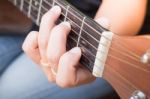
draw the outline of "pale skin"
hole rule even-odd
[[[39,65],[44,72],[50,82],[54,82],[61,87],[65,88],[68,87],[72,87],[87,83],[89,83],[95,80],[95,77],[83,66],[79,64],[79,62],[81,55],[81,49],[77,47],[73,48],[69,51],[66,51],[66,43],[67,37],[71,29],[70,23],[66,22],[63,22],[58,25],[55,24],[56,20],[59,18],[61,11],[60,7],[56,6],[55,6],[42,17],[42,22],[41,22],[39,31],[34,31],[30,32],[23,44],[23,49],[28,56],[35,62]],[[106,28],[108,28],[112,31],[120,35],[133,35],[137,33],[141,26],[144,18],[146,6],[146,0],[115,0],[117,1],[111,0],[104,0],[100,8],[99,9],[95,18],[97,22]],[[51,69],[52,69],[58,72],[55,76]],[[49,67],[47,67],[43,66],[43,62],[49,65]],[[113,13],[114,10],[118,17]],[[130,5],[127,7],[125,6]],[[134,16],[139,15],[136,17]]]

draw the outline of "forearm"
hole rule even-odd
[[[147,0],[114,0],[103,0],[102,4],[99,9],[96,15],[95,19],[99,18],[100,17],[107,17],[110,22],[111,27],[110,28],[111,31],[120,35],[135,35],[140,29],[142,25],[144,18],[146,10],[146,8]]]

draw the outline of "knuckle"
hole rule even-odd
[[[58,57],[57,57],[53,55],[47,55],[47,58],[50,64],[52,65],[56,65],[58,60]]]
[[[39,38],[38,43],[39,43],[39,47],[42,49],[46,49],[48,41],[48,40],[41,38]]]
[[[61,54],[62,54],[61,51],[59,51],[53,50],[51,47],[51,49],[47,51],[47,59],[49,60],[50,64],[57,65],[59,61]]]

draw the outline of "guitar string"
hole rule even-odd
[[[96,56],[95,58],[97,58]],[[99,58],[99,60],[100,60],[100,59]],[[128,62],[128,64],[129,64],[129,63]],[[132,63],[132,65],[133,65],[133,64]]]
[[[140,69],[140,68],[135,65],[130,63],[127,61],[120,59],[117,57],[111,55],[107,55],[114,58],[118,60],[120,60],[120,61],[133,66]],[[103,62],[102,60],[98,58],[92,53],[91,53],[87,48],[88,52],[90,52],[90,54],[100,61]],[[71,37],[69,38],[73,39],[77,44],[77,41]],[[73,31],[77,34],[77,33],[74,29]],[[91,61],[93,62],[92,59]],[[48,10],[48,9],[47,8],[47,10]],[[63,22],[63,21],[62,20],[62,22]],[[103,52],[103,54],[104,54],[104,53]],[[85,54],[85,56],[86,56],[86,55]],[[143,68],[143,70],[144,70],[144,69]]]
[[[109,65],[109,69],[112,68],[111,71],[112,73],[113,71],[113,75],[115,73],[119,76],[129,84],[130,84],[130,88],[131,87],[135,90],[138,88],[132,83],[123,76],[121,75],[123,74],[121,74],[115,70],[110,66]],[[129,88],[127,90],[131,91]],[[108,64],[105,65],[108,67]],[[126,88],[126,87],[125,86],[125,88]]]
[[[53,6],[47,1],[44,0],[42,1],[50,6]],[[140,57],[138,56],[139,59],[135,58],[137,57],[132,57],[131,55],[129,56],[135,59],[135,60],[139,61]],[[88,31],[86,31],[83,29],[84,33],[85,31],[86,33],[86,34],[91,35],[89,36],[93,38],[93,36],[88,33],[86,32]],[[97,40],[95,41],[99,43],[99,41],[94,38],[94,40]],[[130,55],[126,54],[126,56],[128,56]],[[60,6],[64,8],[64,7],[60,5]],[[81,20],[80,17],[79,19]],[[73,14],[72,12],[71,14]],[[120,53],[122,53],[121,51]],[[57,3],[57,2],[56,1],[56,3]],[[124,49],[124,48],[123,47],[123,49]]]
[[[85,22],[85,24],[91,28],[91,29],[95,31],[95,33],[96,33],[104,37],[110,41],[110,39],[105,36],[104,36],[95,29]],[[67,11],[70,13],[80,20],[82,23],[82,20],[77,16],[72,13],[73,12]],[[60,4],[60,3],[55,0],[56,3],[63,8],[66,9],[65,7]],[[130,51],[130,53],[136,55],[134,56],[139,58],[141,56],[139,56],[134,53]],[[50,7],[52,5],[46,0],[42,0],[46,2],[45,3],[49,4]],[[121,43],[121,46],[123,49],[122,45]],[[79,13],[78,15],[80,15]],[[81,17],[83,17],[82,15]],[[99,41],[98,40],[98,42],[99,42]]]
[[[123,60],[113,55],[109,54],[107,55],[117,60],[119,60],[119,61],[127,64],[138,69],[140,69],[146,72],[150,72],[149,70],[142,68],[141,68],[136,65],[131,63],[126,60]],[[95,55],[95,58],[102,62],[103,62],[99,57],[98,59]],[[70,38],[76,42],[77,44],[77,42],[74,38],[70,37]],[[95,64],[94,65],[97,67],[100,67]],[[103,52],[103,54],[104,54],[104,53]],[[105,64],[106,66],[106,63]]]
[[[84,32],[86,32],[86,34],[87,34],[91,37],[93,38],[93,36],[88,33],[87,33],[88,32],[83,29]],[[94,38],[94,40],[97,40],[95,41],[99,43],[99,41]],[[47,2],[44,3],[48,3],[50,7],[52,5]],[[132,58],[136,58],[135,59],[137,58],[133,57],[130,55]],[[77,26],[79,27],[78,24]],[[45,1],[46,0],[44,0],[44,1]],[[64,7],[63,6],[63,8],[64,8]],[[121,51],[121,53],[122,53],[122,52]],[[138,58],[139,58],[139,57],[138,56]]]
[[[120,51],[118,51],[119,53],[129,57],[133,59],[134,58],[134,60],[138,61],[140,60],[138,60],[134,57],[131,57],[133,56],[126,54],[128,53],[123,53]],[[68,19],[74,23],[77,25],[75,26],[78,26],[79,27],[76,23],[71,20],[68,18],[66,19]],[[110,47],[110,49],[115,50],[114,48]],[[48,12],[48,9],[44,7],[42,8],[45,8]],[[100,45],[107,46],[103,44],[102,44]],[[96,50],[98,51],[97,48]],[[92,45],[91,43],[90,45]],[[62,14],[63,16],[63,13]],[[86,31],[86,33],[87,33],[87,32]],[[76,34],[77,34],[77,33],[76,32]],[[89,43],[89,42],[88,41],[88,43]],[[94,46],[94,48],[95,48],[95,47]],[[116,51],[117,51],[117,50],[116,49]]]
[[[118,51],[119,53],[129,57],[135,60],[138,60],[136,58],[131,56],[132,55],[129,55],[126,53],[121,52],[120,50],[115,50],[117,49],[111,47],[109,48],[115,51]],[[82,36],[80,37],[83,39],[89,44],[97,51],[100,51],[98,49],[87,40]],[[79,28],[80,28],[78,24],[77,26],[77,23],[76,23],[69,18],[66,18],[73,23]],[[46,9],[43,5],[42,8],[43,8],[47,11],[49,10],[47,9]],[[104,46],[107,46],[101,43],[98,43]],[[76,35],[78,35],[77,31],[76,33],[75,31]],[[89,34],[89,33],[86,32],[86,34]],[[63,12],[62,15],[64,15]],[[72,30],[76,31],[73,29],[72,29]],[[85,31],[84,29],[83,31]],[[89,35],[89,36],[90,36],[91,35]]]
[[[135,57],[132,58],[134,58],[137,57],[138,59],[140,59],[140,56],[136,55],[137,54],[130,51],[127,51],[127,52],[130,52],[130,54],[134,55]],[[86,22],[84,23],[90,27],[97,33],[100,35],[101,35],[98,31],[94,29],[94,28],[88,25]],[[45,1],[45,3],[47,3],[49,6],[53,6],[47,0],[43,0],[43,3]],[[61,6],[61,4],[57,4],[65,9],[63,6]],[[78,18],[79,20],[81,20],[80,18],[76,17],[76,15],[74,15],[75,17]],[[124,49],[122,43],[120,47],[122,47]],[[108,38],[102,35],[104,37],[109,40]],[[70,12],[71,14],[74,14],[71,12],[70,11],[67,11]],[[59,2],[56,2],[56,3],[59,3]],[[83,30],[85,30],[83,29]],[[88,33],[89,34],[89,33]],[[98,41],[99,42],[99,41]],[[118,42],[119,43],[119,42]],[[117,44],[118,45],[118,44]],[[126,50],[125,50],[126,51]],[[130,56],[131,56],[131,55]]]
[[[106,38],[106,39],[108,39],[109,41],[111,40],[106,37],[106,36],[104,36],[98,32],[99,32],[85,22],[86,25],[89,26],[90,28],[100,35]],[[140,56],[138,56],[137,54],[127,50],[127,52],[130,52],[130,54],[134,55],[135,57],[132,58],[135,58],[136,57],[140,59]],[[72,12],[68,11],[70,13],[75,16],[75,17],[78,18],[80,21],[83,21],[75,15]],[[45,3],[47,3],[50,6],[52,5],[49,2],[47,2],[47,0],[43,0],[43,3],[45,1]],[[60,6],[65,9],[59,2],[56,2]],[[123,49],[125,48],[123,48],[123,44],[119,44],[119,45],[122,45],[120,47],[122,47]],[[88,32],[83,29],[85,32]],[[89,33],[88,33],[89,34]],[[99,41],[98,41],[99,42]],[[118,42],[119,43],[119,42]],[[118,44],[117,45],[118,45]]]

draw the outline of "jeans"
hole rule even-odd
[[[57,86],[57,85],[53,83],[49,83],[43,72],[40,70],[39,66],[30,60],[25,54],[21,53],[21,45],[24,38],[22,37],[0,37],[0,69],[1,73],[0,78],[0,99],[118,99],[117,95],[110,85],[104,80],[100,78],[97,79],[97,80],[92,83],[73,88],[63,89]]]

